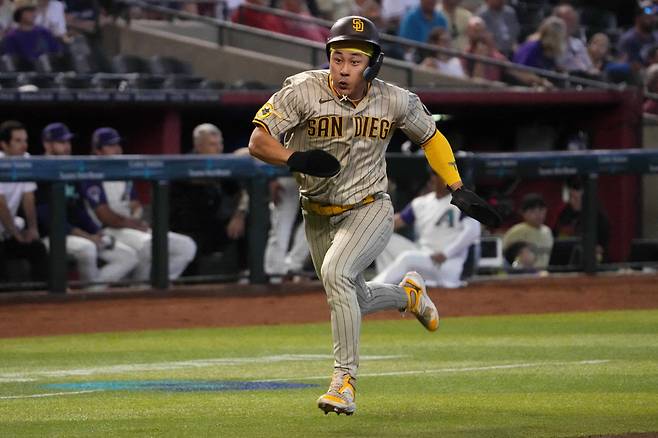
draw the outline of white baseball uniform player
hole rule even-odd
[[[371,281],[389,283],[400,281],[407,271],[416,271],[422,275],[428,285],[450,288],[462,286],[461,276],[469,248],[479,240],[481,229],[479,222],[463,214],[459,209],[450,203],[451,198],[445,189],[441,192],[437,190],[416,198],[396,216],[396,224],[412,226],[416,242],[412,241],[398,234],[394,234],[386,247],[376,259],[378,275]]]

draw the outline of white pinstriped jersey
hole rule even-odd
[[[296,173],[295,176],[300,186],[300,194],[314,201],[325,204],[344,205],[355,204],[372,193],[387,191],[386,164],[384,154],[395,129],[399,128],[415,143],[422,144],[430,139],[436,128],[432,117],[416,95],[406,90],[377,79],[372,82],[365,97],[356,105],[335,95],[330,86],[329,70],[313,70],[300,73],[286,79],[281,90],[274,94],[255,116],[254,123],[265,128],[276,138],[285,133],[283,145],[298,152],[313,149],[322,149],[336,157],[341,163],[341,172],[332,178],[322,178]]]

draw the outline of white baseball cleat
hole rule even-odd
[[[403,287],[408,296],[408,303],[405,310],[414,314],[424,327],[430,331],[437,331],[439,324],[439,314],[435,305],[428,296],[424,280],[419,273],[412,271],[406,274],[399,285]]]
[[[353,415],[356,409],[355,398],[355,379],[348,373],[342,370],[335,370],[332,379],[330,386],[328,391],[317,400],[318,407],[325,412],[325,415],[331,412],[335,412],[339,415],[342,413],[348,415]]]

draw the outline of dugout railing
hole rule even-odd
[[[168,276],[168,190],[170,181],[188,178],[232,178],[244,180],[250,195],[250,210],[247,233],[249,279],[253,283],[264,283],[266,278],[263,268],[263,256],[267,237],[268,207],[267,180],[285,173],[285,169],[262,164],[248,157],[219,156],[213,157],[165,155],[151,156],[124,156],[110,157],[64,157],[0,158],[0,182],[34,181],[39,182],[52,181],[50,197],[52,208],[48,289],[53,293],[65,293],[67,289],[67,273],[65,243],[65,183],[89,180],[121,180],[132,179],[149,181],[152,188],[152,207],[153,251],[151,284],[154,289],[167,289],[170,284]],[[499,153],[458,153],[458,161],[464,181],[468,184],[475,184],[478,180],[510,177],[531,178],[564,178],[576,175],[584,176],[585,182],[583,253],[583,271],[594,274],[598,269],[595,251],[596,241],[597,181],[600,174],[658,174],[658,150],[627,149],[622,150],[596,150],[573,152]],[[416,172],[425,167],[425,157],[416,155],[388,154],[387,159],[390,173]],[[640,208],[635,204],[628,208]]]

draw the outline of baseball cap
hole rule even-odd
[[[107,145],[112,145],[119,144],[123,141],[116,129],[109,127],[102,127],[95,130],[92,136],[92,148],[100,148]]]
[[[48,125],[43,129],[42,134],[42,141],[50,142],[67,141],[71,140],[74,136],[66,125],[58,122],[59,123],[52,123]]]

